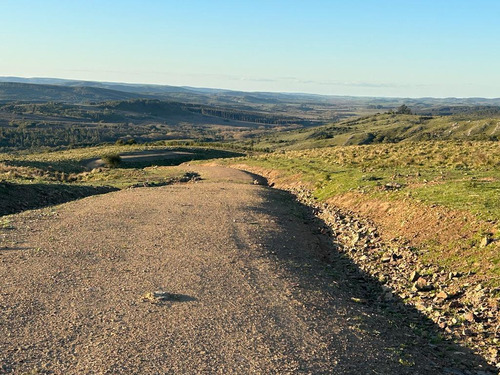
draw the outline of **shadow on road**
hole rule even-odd
[[[110,187],[80,186],[64,184],[18,184],[6,182],[0,182],[0,216],[21,212],[26,210],[40,208],[63,203],[74,200],[93,195],[102,194],[117,190],[116,188]]]
[[[318,229],[327,225],[314,215],[311,208],[297,202],[290,193],[272,189],[263,189],[261,193],[266,203],[261,207],[249,208],[271,216],[277,223],[284,220],[297,221],[297,233],[290,229],[286,232],[278,234],[271,232],[264,242],[266,255],[276,260],[299,283],[293,291],[294,296],[308,309],[313,310],[320,319],[317,323],[317,329],[321,331],[322,322],[327,322],[342,312],[343,318],[352,328],[350,343],[353,347],[340,354],[336,368],[341,373],[351,373],[349,363],[356,359],[375,362],[367,365],[375,373],[381,373],[376,361],[364,356],[363,349],[365,337],[380,342],[379,353],[380,360],[388,358],[399,366],[397,374],[452,374],[457,375],[480,374],[496,374],[495,369],[488,365],[484,358],[472,352],[469,348],[445,338],[436,324],[412,306],[406,304],[396,296],[390,302],[381,298],[384,293],[383,286],[380,282],[362,270],[345,254],[341,251],[342,245],[329,236],[320,233]],[[300,227],[304,223],[315,232],[317,242],[304,248],[302,252],[294,251],[300,238]],[[281,226],[285,228],[293,228],[293,224]],[[317,298],[318,295],[326,296],[326,299]],[[339,352],[338,348],[332,347],[332,351]]]
[[[0,247],[0,252],[15,251],[29,250],[32,248],[28,247]]]

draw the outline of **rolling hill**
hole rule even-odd
[[[406,141],[452,140],[489,140],[494,141],[500,139],[500,115],[482,116],[471,114],[448,116],[433,116],[405,115],[390,113],[385,113],[348,120],[312,128],[296,130],[284,133],[274,134],[269,134],[254,141],[255,146],[259,148],[267,148],[272,150],[285,149],[302,149],[318,147],[356,145],[380,143],[396,143]]]
[[[409,105],[414,113],[426,115],[448,115],[456,113],[462,113],[466,110],[476,107],[492,106],[496,107],[500,106],[500,98],[489,99],[485,98],[401,98],[379,97],[360,97],[336,95],[321,95],[301,93],[259,92],[245,92],[214,88],[199,88],[195,87],[145,84],[136,84],[112,82],[102,82],[46,78],[0,77],[0,83],[14,83],[55,86],[76,89],[71,96],[65,90],[60,94],[61,101],[82,102],[93,100],[90,96],[95,95],[95,101],[129,99],[138,97],[180,101],[189,103],[233,106],[243,109],[256,109],[273,111],[282,113],[288,111],[298,111],[303,114],[312,113],[316,116],[329,111],[334,111],[341,117],[356,114],[360,115],[386,111],[394,109],[403,104]],[[26,90],[28,86],[19,86],[19,92],[15,91],[15,86],[10,86],[8,91],[0,90],[0,100],[28,100],[34,95]],[[92,91],[79,94],[76,88],[84,88],[111,90],[113,91]],[[45,90],[47,86],[42,86],[40,90]],[[41,98],[39,93],[34,100]],[[49,90],[54,94],[55,88]],[[30,86],[33,90],[37,88]],[[128,94],[117,94],[121,92]]]

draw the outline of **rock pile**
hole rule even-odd
[[[279,186],[294,194],[301,203],[311,207],[315,215],[326,224],[320,231],[331,236],[336,243],[340,244],[339,250],[345,252],[362,270],[376,279],[383,285],[381,299],[388,301],[394,300],[396,295],[406,304],[410,304],[434,321],[446,337],[457,339],[481,354],[492,364],[500,368],[500,289],[493,290],[482,285],[473,273],[463,274],[444,269],[435,265],[423,263],[422,256],[425,250],[412,247],[404,239],[395,238],[388,242],[381,239],[375,225],[366,219],[324,203],[320,203],[312,197],[311,192],[302,186]]]

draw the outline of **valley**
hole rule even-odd
[[[470,100],[347,98],[199,90],[189,97],[190,88],[164,88],[148,93],[135,86],[122,94],[116,88],[84,88],[72,85],[43,92],[47,96],[22,101],[7,90],[0,108],[0,202],[1,223],[0,270],[7,287],[1,296],[5,338],[0,344],[3,371],[80,372],[89,367],[129,372],[182,371],[201,367],[201,358],[211,366],[227,366],[234,371],[296,372],[303,368],[313,372],[341,372],[493,374],[499,363],[500,255],[500,146],[500,115],[495,100]],[[170,360],[149,363],[133,346],[133,337],[139,338],[137,349],[149,354],[160,350],[161,342],[140,340],[142,330],[184,345],[169,349]],[[221,334],[233,349],[215,353],[209,348],[200,351],[199,332],[207,343]],[[56,313],[49,299],[56,298],[64,306],[63,323],[49,320]],[[39,333],[34,341],[20,329],[29,316],[36,316],[31,328]],[[52,347],[57,340],[68,343],[67,350],[53,348],[50,362],[42,346]],[[33,272],[41,275],[30,283],[34,295],[18,288]],[[40,319],[60,327],[53,335],[40,325]],[[100,315],[84,318],[89,300]],[[73,228],[82,222],[96,223],[79,234]],[[242,317],[250,308],[263,311],[248,321]],[[117,343],[125,347],[129,360],[123,361]],[[363,349],[370,359],[362,358],[352,346]],[[103,266],[112,279],[104,279],[98,268]],[[282,340],[292,340],[290,349],[280,347]],[[309,350],[302,351],[299,340],[306,340]],[[186,309],[198,312],[185,321]],[[79,235],[96,239],[94,246]],[[237,325],[224,328],[228,318]],[[14,349],[20,345],[30,349],[19,352]],[[192,353],[192,361],[179,353]],[[159,325],[144,324],[150,318]],[[275,362],[268,353],[281,357]],[[109,332],[104,338],[97,330]],[[208,311],[217,311],[212,320]]]

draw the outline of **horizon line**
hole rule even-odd
[[[186,85],[173,85],[158,83],[130,82],[118,81],[106,81],[79,79],[44,76],[33,76],[29,77],[25,76],[9,76],[0,76],[0,79],[41,79],[56,80],[70,82],[95,83],[110,84],[117,84],[135,86],[147,86],[170,87],[189,89],[201,89],[216,90],[232,92],[265,94],[302,95],[306,95],[324,97],[337,97],[360,98],[372,98],[395,99],[475,99],[500,100],[500,97],[474,96],[441,96],[443,97],[435,96],[381,96],[359,95],[325,94],[321,94],[310,92],[280,91],[251,91],[231,89],[219,87],[194,86]],[[60,86],[52,82],[51,85]],[[22,82],[9,82],[12,83],[24,83]],[[42,84],[40,83],[30,83],[33,84]]]

